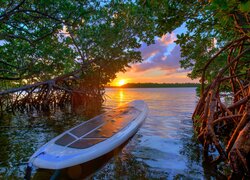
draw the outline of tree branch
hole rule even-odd
[[[201,82],[202,80],[201,87],[201,95],[203,94],[204,90],[205,73],[205,72],[208,67],[212,62],[215,59],[223,52],[229,48],[233,45],[234,45],[234,43],[241,41],[247,38],[247,36],[243,36],[245,37],[242,37],[229,43],[221,49],[210,59],[208,61],[202,69],[199,70],[202,70],[202,75]]]
[[[20,7],[24,4],[25,0],[22,0],[18,5],[8,12],[6,12],[1,15],[0,16],[0,20],[2,20],[8,16],[12,14],[10,13],[12,13],[16,10],[20,8],[18,7]]]

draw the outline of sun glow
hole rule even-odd
[[[122,79],[117,82],[117,86],[121,86],[127,83],[126,82],[124,79]]]

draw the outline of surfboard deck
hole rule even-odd
[[[107,112],[82,123],[66,131],[53,139],[44,145],[35,152],[31,157],[29,161],[34,166],[39,168],[52,169],[60,169],[72,166],[86,162],[99,157],[111,151],[119,146],[136,133],[138,129],[145,119],[148,112],[148,108],[145,102],[140,100],[136,100],[118,107]]]

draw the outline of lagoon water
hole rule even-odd
[[[109,88],[106,91],[106,101],[103,105],[103,111],[106,111],[121,104],[137,99],[143,99],[148,105],[150,110],[147,118],[137,134],[125,144],[122,149],[118,149],[114,153],[91,164],[86,166],[78,166],[67,169],[60,175],[73,179],[77,179],[85,177],[96,179],[201,179],[213,177],[213,173],[209,169],[202,166],[201,146],[195,140],[192,125],[191,117],[197,101],[195,88],[143,88],[139,89],[131,88],[127,89],[117,88],[113,89]],[[88,119],[84,117],[75,115],[66,110],[58,110],[52,113],[42,114],[25,114],[5,115],[1,117],[0,126],[0,179],[4,178],[21,178],[24,174],[25,164],[36,149],[57,135],[82,121]],[[35,177],[40,177],[36,174],[45,174],[42,179],[46,179],[46,173],[50,175],[54,173],[50,171],[33,171]],[[85,172],[88,176],[82,176]]]

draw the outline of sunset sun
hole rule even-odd
[[[118,86],[122,86],[122,85],[126,84],[126,82],[123,78],[122,80],[119,80],[117,84]]]

